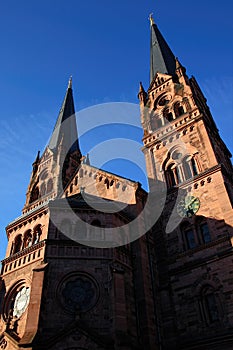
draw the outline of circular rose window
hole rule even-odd
[[[28,286],[23,282],[19,282],[16,286],[11,289],[7,295],[4,302],[4,320],[6,321],[13,318],[18,319],[23,315],[27,308],[30,300],[30,287]]]
[[[98,288],[96,281],[88,276],[83,274],[75,274],[71,275],[64,279],[60,286],[59,291],[59,297],[63,307],[69,312],[72,313],[83,312],[87,311],[93,307],[96,303],[99,295]]]
[[[18,291],[15,297],[14,303],[13,306],[13,316],[17,317],[18,318],[24,313],[29,303],[30,295],[30,288],[28,287],[24,287],[19,291]]]

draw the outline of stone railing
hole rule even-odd
[[[30,247],[26,248],[21,251],[6,258],[2,261],[2,274],[4,274],[16,269],[17,269],[27,264],[36,260],[41,259],[42,255],[42,251],[46,241],[42,241],[35,244]]]

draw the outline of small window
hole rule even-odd
[[[176,102],[174,106],[174,108],[175,116],[178,117],[184,114],[184,109],[179,102]]]
[[[207,223],[204,223],[200,225],[200,229],[202,237],[203,242],[206,243],[210,242],[211,240],[211,238],[209,230]]]
[[[33,244],[37,244],[40,240],[40,239],[42,232],[41,225],[37,225],[34,230],[33,240]]]
[[[201,303],[200,303],[202,314],[202,319],[208,324],[210,324],[219,321],[219,310],[217,298],[212,287],[210,286],[206,286],[202,289],[201,296]]]
[[[173,116],[172,112],[169,111],[169,109],[166,109],[163,111],[163,115],[164,119],[170,122],[173,121],[174,117],[173,119]]]
[[[18,235],[15,239],[14,250],[14,254],[18,252],[22,249],[22,235]]]
[[[191,159],[191,163],[193,174],[194,176],[198,174],[197,166],[194,158]]]
[[[24,237],[24,246],[22,247],[26,248],[31,246],[32,244],[32,235],[31,230],[29,230],[25,232]]]
[[[191,178],[192,178],[192,174],[190,166],[190,162],[185,159],[183,162],[183,168],[186,181],[187,180]]]
[[[189,229],[185,231],[185,235],[188,248],[191,249],[196,247],[196,243],[194,233],[192,229]]]
[[[206,310],[208,314],[208,316],[210,323],[217,321],[219,318],[218,314],[218,310],[216,300],[214,293],[210,293],[205,296]]]
[[[172,168],[175,165],[173,164],[171,165],[170,165],[166,171],[165,172],[165,173],[167,184],[169,188],[176,185],[176,182],[174,172]]]

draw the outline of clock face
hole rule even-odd
[[[186,196],[185,198],[180,201],[177,207],[177,211],[180,216],[183,217],[191,217],[195,214],[196,214],[199,209],[200,205],[200,201],[197,197],[191,196]]]
[[[28,305],[30,297],[30,288],[28,287],[24,287],[19,291],[18,291],[15,297],[13,308],[13,316],[15,316],[19,318],[25,311]]]

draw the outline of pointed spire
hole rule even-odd
[[[155,23],[151,14],[149,18],[150,19],[151,29],[151,50],[150,57],[151,55],[150,61],[151,59],[150,68],[150,81],[151,83],[155,76],[158,73],[173,75],[175,74],[176,66],[176,60],[174,55]]]
[[[144,89],[142,82],[141,81],[139,85],[139,89],[138,96],[139,100],[145,104],[145,103],[147,99],[147,94],[145,90]]]
[[[40,151],[38,151],[37,154],[35,161],[34,160],[33,165],[38,163],[40,159]]]
[[[85,161],[85,164],[90,165],[90,158],[89,153],[87,153]]]
[[[64,137],[63,144],[67,153],[70,149],[70,152],[79,151],[81,155],[79,146],[77,130],[75,111],[74,104],[72,88],[72,77],[70,77],[67,90],[64,98],[63,103],[58,116],[54,130],[49,143],[49,147],[53,150],[57,149],[61,141],[62,137]]]
[[[36,158],[32,165],[33,169],[33,176],[35,174],[38,168],[38,166],[40,158],[40,151],[38,151]]]
[[[139,85],[139,95],[141,93],[145,93],[145,92],[142,82],[140,82]]]

